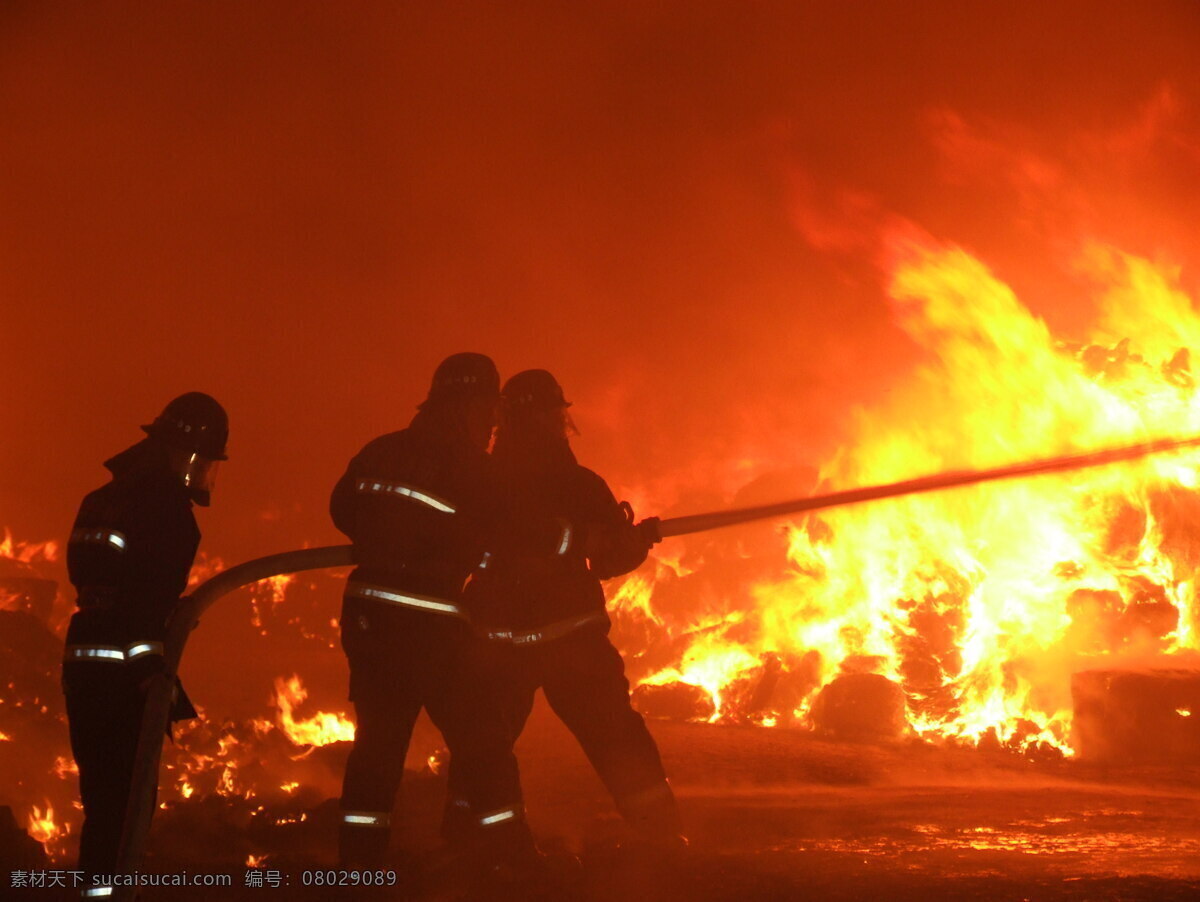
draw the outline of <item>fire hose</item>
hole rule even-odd
[[[352,545],[339,545],[297,550],[254,559],[226,570],[200,585],[191,595],[181,599],[168,622],[164,639],[163,670],[152,679],[147,691],[118,856],[117,873],[126,874],[136,871],[143,855],[156,800],[162,743],[175,693],[175,678],[187,639],[202,613],[223,595],[250,584],[279,574],[353,565]],[[953,471],[909,480],[824,494],[767,505],[648,521],[660,538],[690,534],[765,519],[1000,480],[1091,468],[1199,446],[1200,437],[1167,439],[989,469]],[[113,898],[132,898],[132,890],[116,886]]]
[[[168,622],[163,644],[163,668],[151,681],[146,692],[140,731],[118,852],[116,873],[125,874],[136,872],[142,858],[156,801],[163,737],[168,728],[170,713],[176,689],[176,674],[187,639],[203,612],[224,595],[239,588],[276,575],[301,571],[353,565],[352,545],[313,548],[280,553],[252,560],[226,570],[203,583],[190,595],[180,600]],[[115,887],[113,898],[132,899],[135,891],[131,888]]]
[[[889,498],[899,497],[1000,480],[1085,469],[1200,446],[1200,436],[1183,439],[1164,439],[1092,452],[1043,459],[991,469],[954,471],[898,482],[842,491],[772,504],[661,520],[657,531],[660,538],[695,533],[753,521]]]

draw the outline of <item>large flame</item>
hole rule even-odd
[[[628,579],[611,599],[616,611],[654,622],[673,635],[693,631],[676,663],[648,675],[642,684],[686,683],[703,688],[714,704],[706,719],[787,720],[806,717],[817,691],[840,673],[871,672],[892,679],[906,690],[909,724],[917,733],[978,740],[989,732],[1020,747],[1041,741],[1069,752],[1069,674],[1090,655],[1176,652],[1195,645],[1194,572],[1200,549],[1192,540],[1196,455],[1191,453],[1074,473],[906,498],[810,516],[786,527],[788,575],[753,586],[749,598],[682,625],[654,603],[644,577]],[[895,320],[924,353],[920,366],[876,409],[861,411],[842,452],[822,469],[823,488],[836,489],[895,481],[949,469],[977,468],[1197,431],[1200,424],[1188,349],[1200,345],[1200,318],[1177,282],[1177,271],[1099,245],[1088,250],[1081,266],[1101,283],[1098,322],[1087,343],[1072,346],[1058,340],[983,263],[961,249],[907,236],[891,241],[889,291]],[[731,686],[760,675],[771,660],[810,671],[798,696],[758,710],[736,710],[729,700]]]

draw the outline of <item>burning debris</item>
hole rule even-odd
[[[632,694],[633,705],[647,717],[659,719],[709,721],[716,715],[716,707],[709,691],[702,687],[680,680],[660,684],[643,683],[635,688]]]
[[[903,690],[898,684],[877,673],[851,673],[839,676],[820,690],[813,703],[810,714],[814,728],[820,733],[841,739],[898,739],[906,733],[908,728]]]
[[[76,791],[66,762],[70,760],[65,723],[65,710],[58,674],[63,642],[52,626],[59,614],[57,583],[43,572],[58,559],[56,542],[31,543],[17,542],[6,529],[0,548],[0,737],[0,770],[7,778],[1,803],[8,806],[0,817],[0,850],[26,860],[26,839],[37,843],[42,860],[62,861],[78,831],[77,810],[72,806]]]
[[[30,833],[20,827],[10,806],[0,806],[0,869],[6,872],[16,869],[44,868],[50,863],[43,845],[50,837]]]
[[[1192,454],[1055,477],[807,515],[785,529],[786,561],[776,559],[772,576],[763,549],[746,550],[739,580],[705,584],[713,562],[682,556],[688,576],[660,564],[653,581],[634,575],[612,594],[617,635],[631,640],[636,703],[646,714],[721,722],[794,723],[841,735],[898,736],[910,730],[923,737],[1072,755],[1070,673],[1091,668],[1097,655],[1115,661],[1160,656],[1160,667],[1197,645],[1193,574],[1200,561],[1200,509]],[[897,319],[929,357],[885,408],[860,413],[857,440],[823,471],[823,486],[878,484],[919,473],[1035,457],[1062,443],[1104,446],[1154,434],[1195,432],[1200,420],[1188,348],[1164,343],[1163,334],[1200,342],[1200,319],[1165,270],[1112,251],[1094,250],[1087,260],[1104,287],[1095,343],[1072,346],[1057,341],[982,264],[960,250],[902,240],[894,242],[890,290]],[[1087,755],[1100,748],[1094,740],[1079,747]]]
[[[0,706],[0,771],[6,775],[4,802],[12,804],[7,817],[0,813],[0,851],[24,865],[72,861],[81,818],[77,785],[78,769],[70,753],[62,691],[59,682],[65,621],[59,614],[70,606],[57,592],[57,583],[44,575],[57,556],[55,543],[23,544],[6,535],[0,550],[14,556],[0,558]],[[308,709],[307,691],[299,674],[277,678],[272,703],[275,715],[239,720],[222,719],[209,709],[199,719],[182,724],[164,751],[159,807],[170,824],[211,820],[213,806],[231,806],[247,824],[262,820],[278,827],[308,823],[311,811],[336,793],[354,725],[340,713]],[[302,613],[289,610],[296,592],[284,599],[291,580],[277,580],[256,591],[251,614],[257,627],[266,623],[286,641],[329,643],[328,618],[308,618],[302,627],[297,620],[320,601],[307,597],[297,603]],[[202,557],[191,579],[193,586],[222,569],[221,561]]]
[[[1072,679],[1074,707],[1073,741],[1079,754],[1091,761],[1115,764],[1192,764],[1200,757],[1200,718],[1192,714],[1200,714],[1200,667],[1190,669],[1093,670],[1076,673]]]

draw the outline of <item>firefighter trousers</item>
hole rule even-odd
[[[79,785],[84,817],[80,838],[79,869],[89,874],[111,874],[115,871],[121,832],[130,789],[144,706],[144,694],[138,683],[147,676],[145,670],[120,663],[98,662],[71,662],[64,666],[64,685],[72,753],[79,770]]]
[[[464,770],[482,777],[468,782],[473,786],[472,809],[486,819],[489,813],[520,807],[521,793],[519,771],[513,747],[531,712],[536,690],[541,687],[553,711],[573,734],[627,822],[636,833],[649,837],[681,835],[681,824],[675,798],[667,782],[658,749],[640,714],[632,708],[623,661],[601,625],[588,625],[556,640],[518,645],[477,640],[465,668],[480,691],[474,700],[482,719],[490,708],[503,713],[504,730],[476,730],[463,754]]]
[[[466,626],[432,615],[403,615],[365,607],[343,614],[342,641],[350,666],[350,697],[357,713],[355,743],[347,761],[342,793],[339,853],[342,865],[372,867],[386,860],[391,834],[391,816],[401,784],[407,750],[417,717],[423,707],[443,736],[454,758],[463,724],[457,697],[458,664]]]

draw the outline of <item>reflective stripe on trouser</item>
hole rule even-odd
[[[99,886],[97,887],[89,887],[84,889],[81,894],[81,898],[85,899],[102,898],[108,898],[113,895],[114,889],[112,886]]]
[[[508,642],[514,645],[525,645],[545,642],[564,637],[580,627],[593,623],[601,623],[606,621],[608,615],[603,611],[595,611],[584,615],[555,622],[539,628],[530,630],[514,630],[488,629],[485,634],[490,641]]]
[[[487,812],[478,815],[476,821],[480,827],[487,828],[510,822],[514,822],[523,818],[523,806],[513,805]]]
[[[123,647],[110,645],[76,644],[66,646],[64,656],[65,661],[96,661],[118,663],[124,663],[152,654],[163,655],[163,643],[156,641],[138,641]]]
[[[343,811],[341,817],[342,824],[349,826],[356,826],[368,828],[390,828],[390,812],[347,811]]]
[[[388,587],[352,580],[347,582],[345,594],[353,597],[373,600],[415,610],[460,617],[464,616],[462,609],[458,605],[440,598],[401,591]]]

